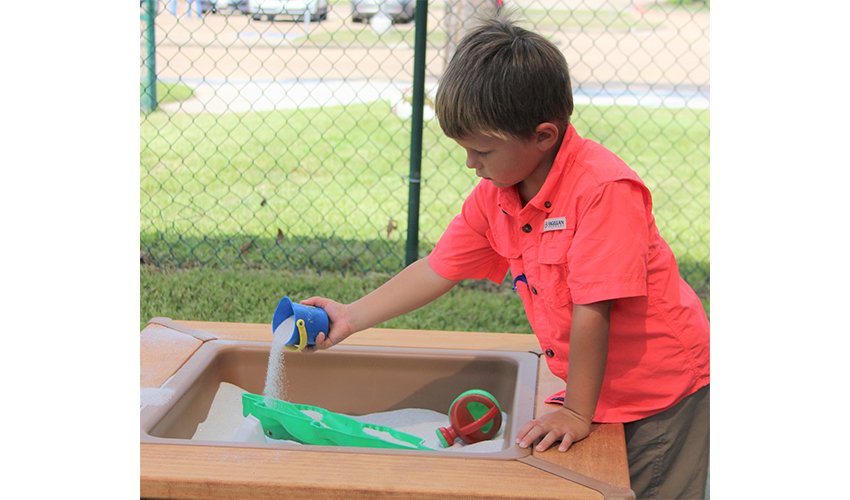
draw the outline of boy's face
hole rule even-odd
[[[538,190],[552,165],[552,158],[549,151],[545,149],[541,150],[540,142],[538,137],[527,140],[512,137],[505,139],[478,133],[455,140],[467,153],[466,166],[475,170],[479,177],[489,180],[497,189],[517,185],[520,189],[523,183],[539,184]]]

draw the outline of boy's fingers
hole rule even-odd
[[[300,301],[301,304],[306,305],[313,305],[315,306],[321,299],[321,298],[317,296],[313,296],[306,299]]]
[[[307,345],[299,352],[307,353],[311,353],[319,349],[319,348],[321,341],[319,336],[317,336],[315,345]]]
[[[566,452],[570,448],[574,441],[574,437],[571,432],[567,432],[563,437],[560,444],[559,449],[558,447],[559,452]]]
[[[310,297],[310,298],[303,300],[300,301],[300,304],[309,306],[313,306],[317,305],[315,304],[317,297]]]
[[[560,438],[554,431],[549,431],[551,432],[547,433],[534,450],[541,452],[546,450]]]
[[[518,436],[518,443],[521,448],[527,448],[536,440],[547,431],[533,421],[529,423],[534,425],[532,427],[527,433],[520,439]]]
[[[323,338],[322,344],[321,342],[323,349],[327,349],[332,347],[337,344],[331,339],[329,335],[328,335]]]
[[[530,430],[535,425],[535,421],[529,421],[524,424],[522,428],[518,432],[516,441],[517,445],[522,439]]]
[[[326,349],[332,346],[333,344],[327,345],[326,340],[326,336],[324,332],[321,332],[317,335],[315,345],[309,345],[305,346],[302,352],[310,353],[320,349]]]

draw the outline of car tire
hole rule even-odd
[[[276,15],[272,14],[268,14],[267,17],[269,22],[274,22]]]
[[[260,15],[254,14],[250,17],[252,17],[252,20],[256,21],[260,21],[262,20],[262,16]]]

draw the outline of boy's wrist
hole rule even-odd
[[[587,412],[583,412],[575,410],[571,407],[565,404],[562,410],[574,418],[579,420],[588,425],[592,423],[594,415],[594,412],[590,412],[588,417]]]

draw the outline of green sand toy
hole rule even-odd
[[[252,415],[259,420],[266,435],[274,439],[294,441],[302,444],[313,445],[403,449],[432,450],[423,445],[423,439],[388,427],[360,422],[348,416],[328,411],[318,407],[291,403],[244,392],[242,396],[243,408],[243,416]]]

